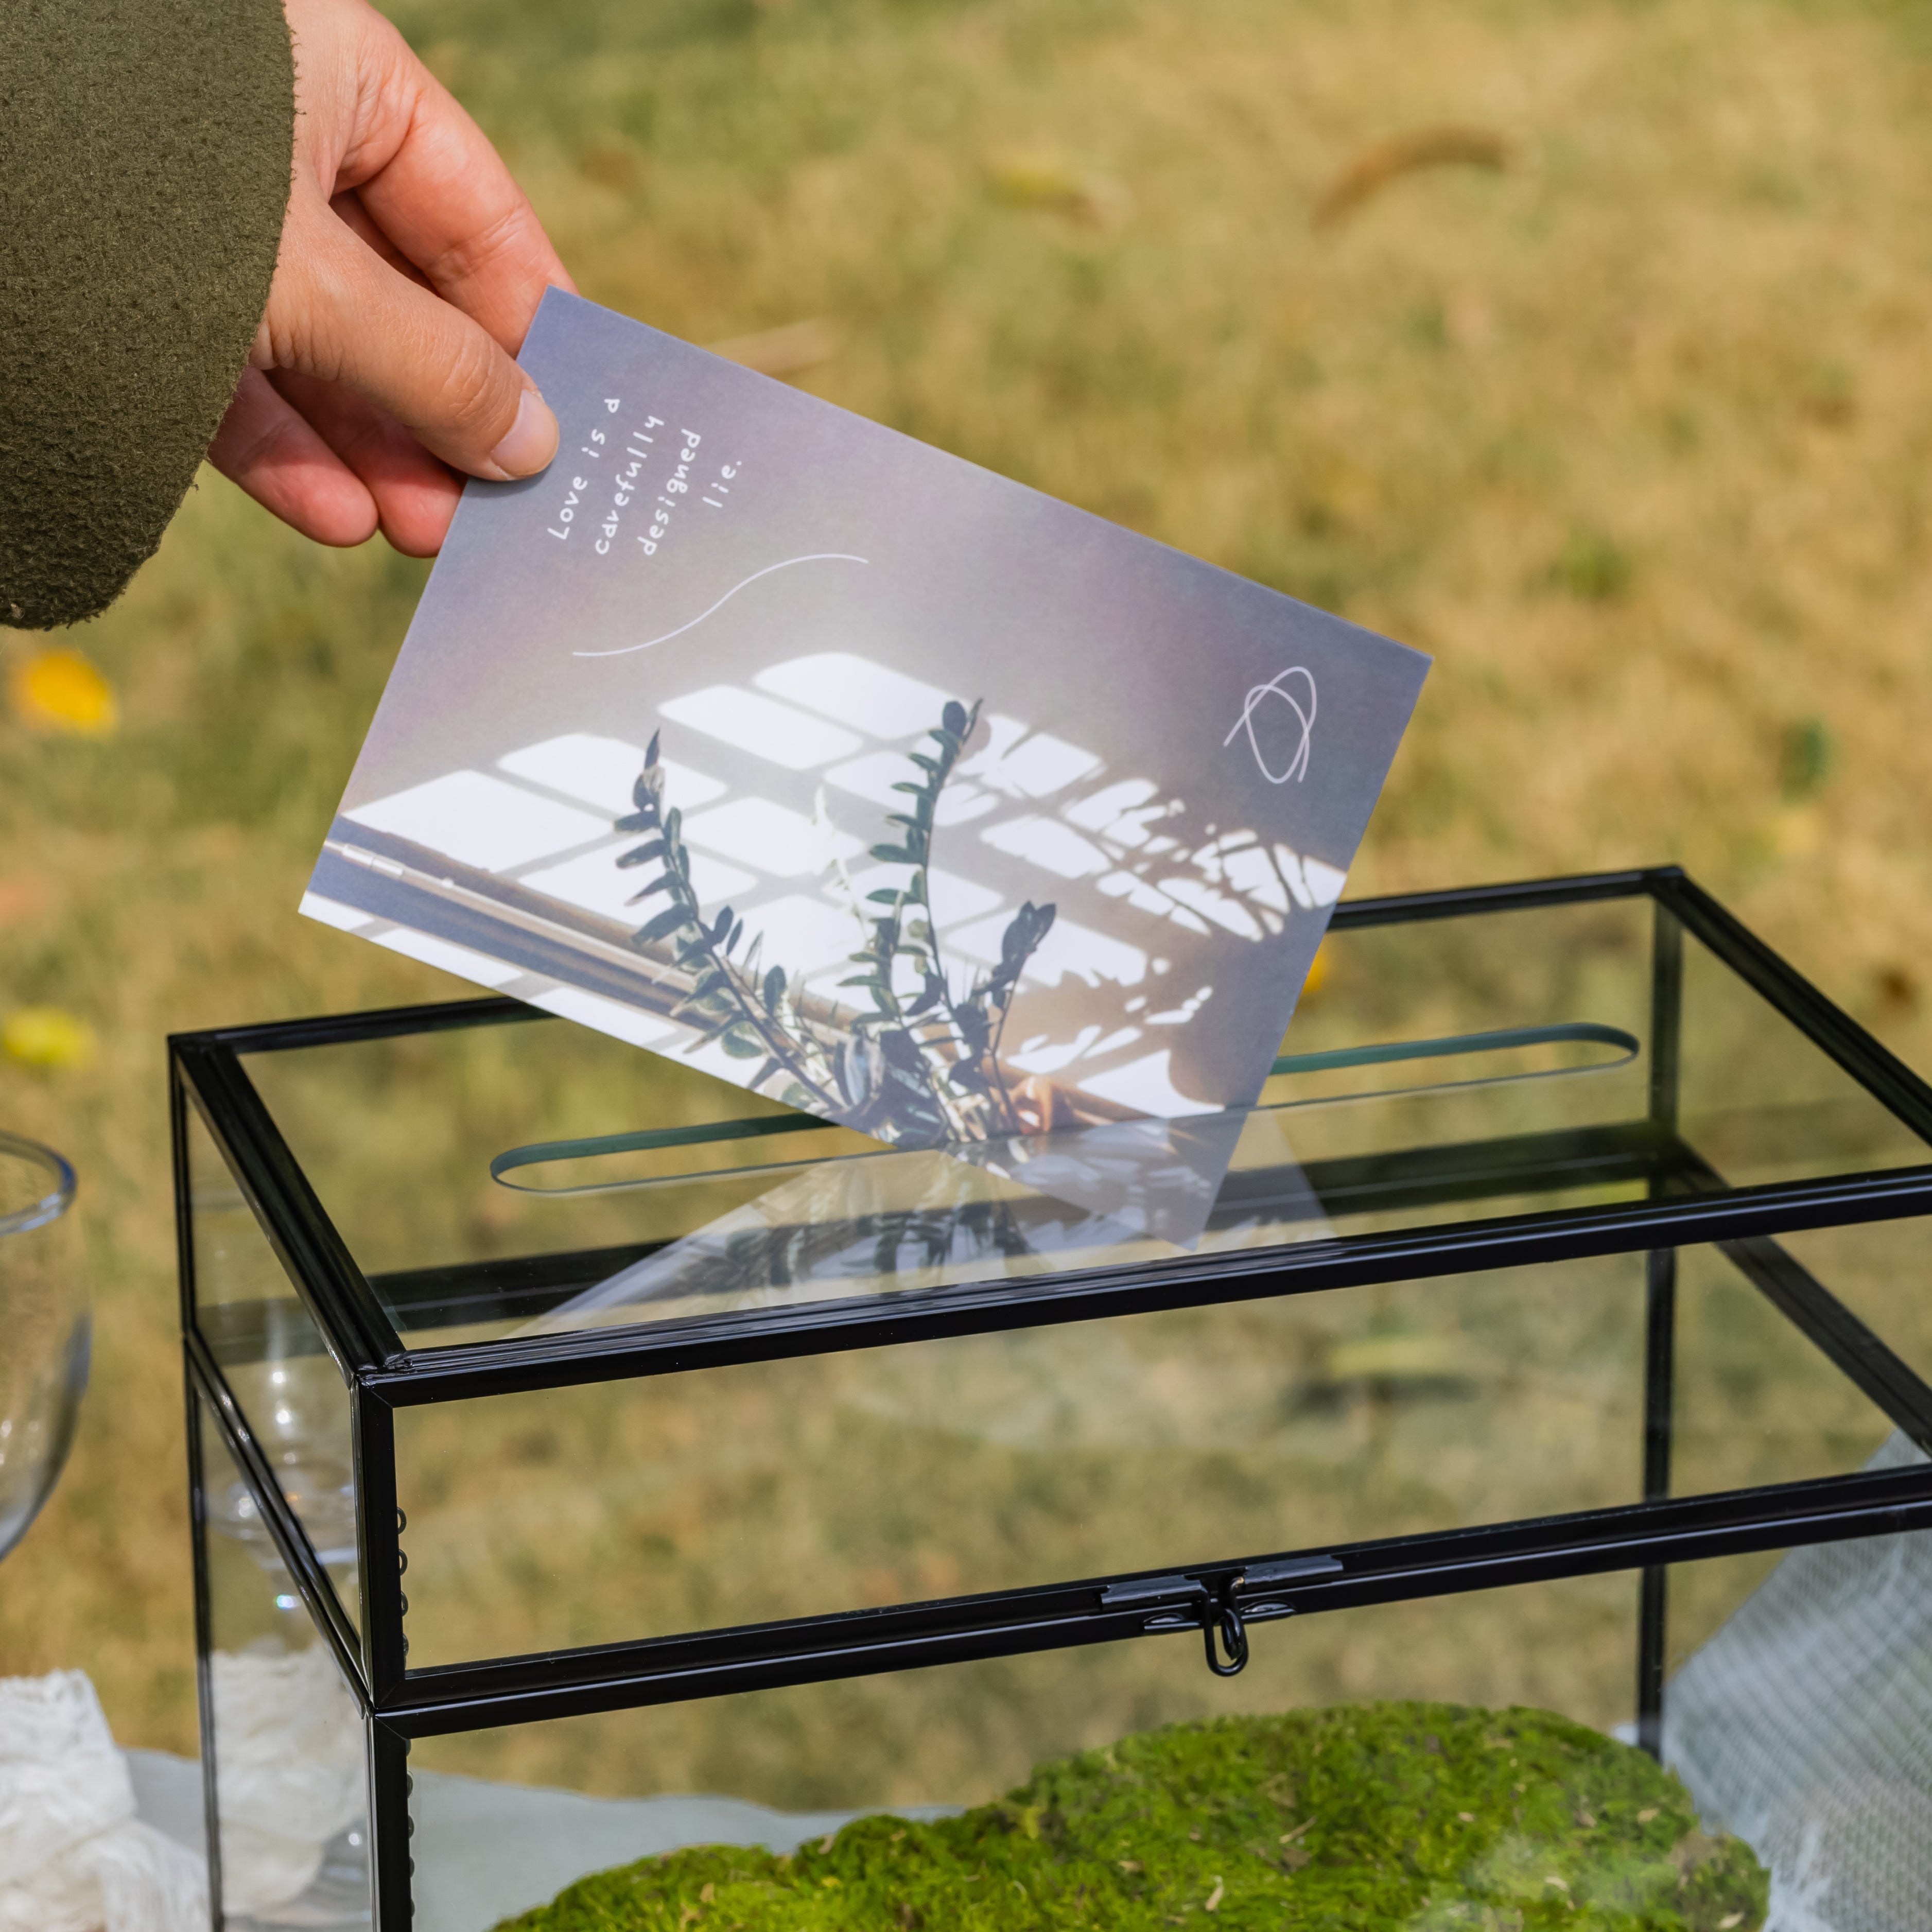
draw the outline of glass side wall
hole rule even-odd
[[[1683,1137],[1714,1172],[1711,1178],[1734,1186],[1892,1168],[1932,1160],[1932,1150],[1802,1031],[1787,1021],[1699,941],[1687,935],[1684,946],[1679,1128]]]
[[[880,1150],[852,1132],[812,1124],[697,1071],[546,1016],[246,1057],[247,1072],[404,1337],[424,1346],[518,1334],[532,1319],[555,1328],[689,1313],[677,1280],[730,1274],[759,1298],[853,1294],[1172,1256],[1195,1248],[1255,1245],[1642,1198],[1649,1187],[1653,904],[1640,897],[1335,931],[1254,1116],[1111,1126],[976,1152],[970,1162]],[[1684,941],[1682,1125],[1715,1173],[1738,1184],[1923,1162],[1930,1150],[1695,940]],[[1139,1174],[1179,1173],[1196,1214],[1123,1213],[1121,1163]],[[711,1130],[694,1144],[640,1144],[668,1130]],[[647,1295],[608,1285],[646,1262]]]
[[[1210,1678],[1190,1636],[1163,1637],[422,1740],[410,1756],[416,1932],[484,1932],[586,1876],[691,1847],[713,1853],[638,1873],[642,1886],[674,1892],[662,1922],[731,1924],[750,1887],[837,1876],[836,1834],[856,1816],[892,1814],[859,1836],[891,1856],[895,1831],[1000,1800],[1043,1764],[1079,1751],[1107,1754],[1084,1770],[1096,1778],[1121,1763],[1120,1741],[1170,1724],[1322,1713],[1384,1699],[1480,1706],[1522,1723],[1526,1706],[1629,1738],[1636,1667],[1636,1577],[1620,1574],[1326,1614],[1257,1628],[1249,1670],[1225,1682]],[[1740,1832],[1799,1899],[1822,1892],[1871,1927],[1913,1927],[1932,1886],[1932,1844],[1916,1738],[1897,1711],[1922,1708],[1932,1532],[1673,1567],[1670,1571],[1666,1759],[1690,1787],[1670,1828]],[[1585,1894],[1593,1835],[1628,1830],[1644,1798],[1581,1820],[1562,1804],[1555,1821],[1517,1778],[1503,1816],[1442,1811],[1422,1821],[1427,1855],[1466,1826],[1474,1843],[1462,1876],[1506,1882],[1492,1922],[1509,1924],[1556,1871],[1573,1898]],[[1256,1891],[1295,1883],[1318,1804],[1313,1780],[1278,1778],[1262,1791],[1288,1816],[1259,1832],[1252,1810],[1224,1808],[1243,1824],[1202,1868],[1195,1911],[1212,1899],[1238,1923],[1275,1923],[1251,1911]],[[1024,1807],[950,1874],[958,1886],[1016,1884],[1031,1854],[1064,1845],[1050,1798],[1030,1818]],[[1120,1873],[1156,1882],[1216,1833],[1212,1805],[1148,1839],[1106,1847]],[[1411,1750],[1467,1738],[1468,1720],[1438,1709],[1394,1726]],[[879,1922],[935,1930],[947,1919],[909,1892],[884,1901]],[[1712,1846],[1696,1839],[1654,1849],[1683,1869],[1710,1857]],[[1736,1907],[1727,1900],[1684,1922],[1721,1928]],[[1482,1749],[1509,1750],[1489,1718],[1476,1719]],[[1418,1909],[1408,1923],[1462,1923]]]
[[[1576,1133],[1640,1123],[1647,1115],[1654,917],[1649,900],[1635,898],[1330,931],[1314,988],[1299,1004],[1282,1049],[1289,1066],[1263,1088],[1317,1190],[1350,1232],[1419,1219],[1398,1199],[1385,1204],[1352,1188],[1346,1166],[1330,1178],[1325,1166],[1410,1150],[1486,1148],[1524,1136]],[[1501,1178],[1483,1198],[1430,1203],[1427,1219],[1455,1220],[1508,1211],[1515,1203]],[[1385,1050],[1407,1046],[1408,1054],[1354,1066],[1316,1064],[1367,1046]],[[1599,1182],[1597,1198],[1616,1198],[1629,1190]],[[1544,1206],[1546,1180],[1528,1190]]]
[[[331,1215],[406,1337],[428,1345],[514,1333],[535,1316],[578,1324],[610,1318],[578,1298],[666,1243],[696,1238],[742,1252],[745,1232],[849,1221],[814,1245],[877,1262],[843,1267],[830,1292],[848,1294],[1178,1253],[1195,1238],[1147,1247],[1130,1228],[1100,1226],[1087,1211],[1108,1198],[1082,1192],[1072,1220],[1014,1179],[928,1156],[838,1163],[823,1180],[800,1180],[801,1166],[878,1150],[861,1137],[829,1126],[679,1147],[582,1152],[584,1144],[656,1130],[802,1118],[685,1066],[544,1016],[386,1040],[247,1056],[246,1069]],[[1508,1212],[1513,1207],[1635,1197],[1644,1185],[1615,1156],[1594,1167],[1571,1144],[1553,1172],[1514,1144],[1522,1136],[1615,1129],[1645,1116],[1652,909],[1636,899],[1334,933],[1288,1042],[1298,1068],[1268,1082],[1263,1115],[1220,1147],[1226,1122],[1184,1125],[1182,1159],[1211,1190],[1233,1174],[1207,1233],[1210,1244],[1252,1244]],[[1455,1163],[1467,1185],[1390,1192],[1382,1158],[1402,1148],[1461,1149],[1509,1143],[1508,1158]],[[1514,1028],[1528,1035],[1353,1070],[1300,1063],[1344,1048],[1485,1036]],[[1108,1130],[1070,1148],[1073,1163],[1106,1166],[1120,1151]],[[623,1318],[686,1312],[662,1295]],[[935,1214],[944,1267],[934,1273]]]
[[[1932,1895],[1932,1783],[1927,1748],[1932,1727],[1932,1532],[1922,1531],[1802,1547],[1773,1562],[1759,1556],[1672,1570],[1669,1580],[1671,1670],[1664,1701],[1664,1756],[1694,1794],[1709,1828],[1743,1832],[1778,1879],[1786,1904],[1778,1920],[1801,1927],[1868,1928],[1873,1932],[1917,1932]],[[1874,1470],[1924,1462],[1924,1453],[1895,1433],[1870,1460]]]
[[[355,1928],[371,1922],[366,1748],[361,1712],[328,1646],[318,1634],[269,1535],[248,1484],[205,1402],[197,1397],[211,1651],[202,1661],[211,1731],[204,1739],[204,1763],[212,1765],[217,1798],[224,1920],[230,1932],[268,1932],[268,1928]]]
[[[1670,1493],[1684,1497],[1850,1473],[1861,1468],[1890,1436],[1894,1424],[1822,1352],[1730,1252],[1711,1246],[1680,1250],[1677,1262]],[[1786,1244],[1762,1243],[1761,1252],[1790,1251]],[[1828,1296],[1834,1276],[1818,1282]]]
[[[1839,1299],[1921,1379],[1932,1384],[1932,1230],[1923,1218],[1796,1232],[1783,1238],[1783,1246],[1830,1285]]]
[[[1642,1498],[1647,1264],[1634,1256],[962,1337],[397,1411],[399,1495],[408,1519],[410,1664],[416,1667],[1242,1558],[1630,1503]],[[1886,1436],[1888,1421],[1723,1253],[1699,1249],[1682,1256],[1677,1281],[1675,1490],[1691,1494],[1853,1470]]]
[[[346,1385],[326,1346],[322,1329],[303,1304],[200,1115],[190,1105],[187,1126],[196,1324],[352,1621],[360,1619],[351,1404]]]
[[[932,1818],[998,1800],[1047,1761],[1173,1723],[1268,1714],[1359,1699],[1414,1698],[1550,1708],[1604,1726],[1627,1718],[1634,1675],[1636,1580],[1612,1576],[1336,1614],[1256,1628],[1251,1664],[1239,1678],[1216,1681],[1204,1667],[1198,1635],[1164,1636],[417,1741],[411,1750],[416,1932],[484,1932],[584,1876],[683,1846],[759,1846],[782,1853],[821,1842],[856,1815],[886,1810],[903,1819]],[[720,1888],[751,1863],[728,1859],[700,1878]],[[1296,1869],[1293,1846],[1269,1834],[1281,1871]]]

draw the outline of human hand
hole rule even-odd
[[[556,418],[512,359],[547,286],[574,287],[530,204],[487,140],[388,22],[363,0],[284,0],[293,39],[297,110],[292,189],[269,298],[249,362],[208,453],[214,466],[285,522],[324,544],[355,545],[380,529],[395,548],[410,555],[434,554],[448,527],[466,473],[497,481],[536,473],[551,460],[559,440]]]

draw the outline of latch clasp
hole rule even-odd
[[[1150,1634],[1200,1628],[1208,1666],[1216,1677],[1232,1678],[1244,1670],[1250,1654],[1248,1624],[1251,1621],[1282,1618],[1294,1614],[1294,1606],[1274,1593],[1308,1579],[1341,1573],[1344,1565],[1334,1556],[1315,1556],[1263,1562],[1208,1576],[1182,1573],[1128,1580],[1108,1586],[1100,1594],[1102,1610],[1145,1610],[1142,1628]]]

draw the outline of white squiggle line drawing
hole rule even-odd
[[[849,561],[865,566],[870,560],[848,554],[813,554],[782,561],[758,571],[734,586],[710,608],[686,624],[660,636],[634,644],[604,651],[575,651],[572,655],[580,658],[603,658],[628,654],[647,649],[684,634],[703,622],[742,590],[763,577],[800,563],[816,561]]]
[[[1256,686],[1247,693],[1240,715],[1224,740],[1224,748],[1245,728],[1258,766],[1269,783],[1277,784],[1305,778],[1310,757],[1312,731],[1317,711],[1316,686],[1312,674],[1303,666],[1287,668],[1268,683]],[[1300,724],[1300,741],[1286,770],[1278,773],[1270,769],[1256,739],[1253,716],[1262,701],[1270,697],[1279,698],[1294,711]],[[1298,676],[1306,682],[1308,700],[1305,711],[1298,698],[1285,687],[1288,680]]]

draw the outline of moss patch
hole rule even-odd
[[[1758,1932],[1768,1906],[1768,1876],[1740,1840],[1705,1837],[1683,1786],[1639,1751],[1548,1712],[1400,1702],[1171,1726],[1047,1764],[1005,1800],[931,1824],[868,1816],[788,1856],[729,1846],[688,1848],[588,1878],[499,1932],[991,1932],[1061,1926],[1111,1932],[1184,1924],[1318,1932],[1522,1932],[1558,1926],[1581,1932]]]

